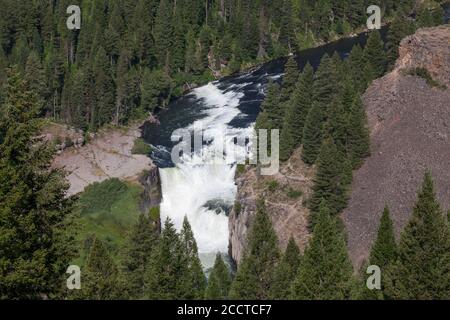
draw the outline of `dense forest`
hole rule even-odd
[[[366,276],[364,268],[356,276],[347,253],[345,234],[338,214],[345,208],[354,169],[359,167],[370,152],[369,139],[361,96],[371,81],[383,75],[395,62],[399,41],[418,27],[439,24],[443,14],[435,6],[420,11],[417,20],[408,19],[412,1],[382,1],[385,12],[394,16],[385,45],[378,31],[372,31],[365,47],[356,46],[345,62],[337,55],[325,55],[317,71],[307,64],[301,71],[292,57],[286,63],[286,73],[281,84],[270,83],[257,125],[261,129],[281,128],[281,158],[286,161],[297,147],[303,146],[302,160],[317,167],[312,196],[308,203],[311,214],[312,239],[303,254],[292,240],[285,252],[281,252],[264,201],[260,199],[242,263],[233,275],[220,254],[207,279],[203,272],[191,226],[186,219],[179,234],[169,219],[161,226],[157,210],[141,215],[132,228],[116,260],[102,240],[94,236],[90,240],[83,268],[83,290],[68,292],[66,288],[67,266],[77,257],[75,199],[64,197],[68,188],[63,171],[50,167],[55,147],[39,138],[43,116],[66,122],[84,130],[94,130],[107,123],[123,124],[141,113],[151,111],[181,92],[183,83],[208,79],[214,62],[235,71],[247,63],[286,54],[307,45],[308,38],[325,40],[364,25],[364,1],[280,1],[220,1],[83,1],[83,26],[80,32],[69,32],[65,26],[67,1],[33,1],[19,2],[2,0],[0,27],[2,85],[0,115],[0,299],[301,299],[448,299],[450,295],[450,232],[448,220],[436,199],[431,175],[426,173],[412,216],[399,241],[395,239],[389,208],[385,209],[368,263],[383,268],[382,291],[369,291],[365,285]]]
[[[212,79],[218,70],[222,74],[235,72],[246,66],[290,53],[352,32],[365,27],[367,17],[366,10],[369,4],[379,4],[383,11],[383,18],[387,21],[398,14],[409,14],[415,1],[409,0],[398,1],[388,0],[328,0],[314,1],[310,0],[250,1],[228,0],[86,0],[82,1],[54,0],[38,0],[28,1],[0,0],[0,63],[0,84],[5,82],[6,68],[10,65],[18,65],[30,84],[36,89],[42,102],[41,115],[69,124],[85,131],[95,131],[104,124],[126,124],[129,120],[143,115],[167,104],[171,98],[181,95],[186,89]],[[80,5],[82,11],[81,30],[69,31],[66,25],[68,5]]]

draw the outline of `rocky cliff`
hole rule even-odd
[[[235,206],[230,214],[229,224],[230,236],[230,254],[236,263],[240,263],[245,249],[248,232],[256,213],[256,202],[259,196],[266,200],[267,209],[278,237],[281,249],[285,249],[290,238],[293,237],[301,248],[305,247],[309,239],[309,234],[307,226],[308,211],[303,202],[309,197],[314,173],[313,169],[306,167],[300,157],[300,150],[297,151],[290,160],[280,168],[280,172],[274,176],[258,176],[255,168],[249,168],[237,177],[238,194]]]
[[[435,179],[437,195],[445,209],[450,209],[450,93],[448,89],[450,85],[450,25],[440,27],[422,29],[402,41],[399,51],[400,55],[394,70],[382,78],[373,82],[363,97],[368,117],[371,134],[371,155],[354,175],[353,189],[349,205],[342,215],[348,234],[348,244],[350,255],[357,268],[367,257],[376,234],[383,208],[387,203],[390,207],[398,236],[409,219],[425,170],[431,170]],[[268,211],[278,236],[281,248],[285,247],[289,238],[293,236],[301,248],[305,247],[309,238],[307,227],[308,211],[303,204],[310,194],[314,172],[302,163],[298,150],[288,163],[282,166],[279,174],[273,177],[257,177],[255,169],[247,169],[237,180],[238,189],[237,204],[230,215],[230,253],[234,260],[239,263],[246,245],[246,238],[255,214],[257,197],[264,197],[268,205]],[[434,81],[441,85],[433,87],[425,79],[407,74],[417,68],[426,69]]]
[[[411,215],[417,192],[426,170],[430,170],[435,178],[437,197],[445,209],[450,209],[450,91],[445,89],[450,87],[450,25],[439,27],[422,29],[402,41],[399,50],[400,56],[394,70],[382,78],[374,81],[363,96],[371,132],[371,155],[354,175],[354,180],[351,199],[348,208],[342,213],[348,234],[348,247],[355,266],[361,265],[368,255],[376,234],[383,207],[389,204],[398,236],[407,223]],[[424,68],[440,86],[434,88],[423,78],[408,75],[409,71],[418,68]]]
[[[134,145],[134,141],[142,135],[137,123],[129,128],[117,129],[106,129],[96,135],[89,144],[82,147],[72,148],[67,149],[55,157],[53,164],[56,167],[63,167],[68,173],[68,180],[70,184],[69,195],[73,195],[81,192],[89,185],[95,182],[100,182],[112,178],[118,178],[124,180],[139,182],[140,179],[147,184],[151,182],[159,184],[158,170],[149,157],[145,155],[140,155],[132,154],[132,149]],[[143,173],[146,173],[145,178],[141,178]]]

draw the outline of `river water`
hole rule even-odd
[[[213,150],[219,141],[225,140],[227,144],[234,144],[234,137],[247,136],[251,133],[262,102],[267,84],[270,79],[281,81],[286,58],[282,58],[265,64],[251,72],[227,77],[198,88],[171,103],[168,108],[158,113],[160,125],[148,124],[144,126],[144,139],[154,147],[151,157],[160,170],[162,189],[161,217],[163,222],[168,216],[179,230],[186,215],[191,225],[198,245],[200,257],[205,269],[212,267],[216,252],[228,253],[229,238],[228,227],[228,213],[234,203],[237,190],[234,180],[236,165],[232,158],[221,164],[209,164],[210,153],[204,151]],[[304,50],[298,54],[297,61],[301,68],[308,62],[316,69],[324,53],[332,54],[337,51],[342,58],[346,58],[355,44],[365,45],[368,36],[364,33],[355,37],[343,39],[317,48]],[[171,140],[173,132],[178,129],[185,129],[193,132],[195,128],[201,128],[208,142],[203,144],[200,150],[194,150],[180,163],[174,164],[171,160],[171,150],[177,143]],[[243,148],[237,152],[239,157],[247,151]],[[386,34],[386,27],[382,31],[383,38]]]

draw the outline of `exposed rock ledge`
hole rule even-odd
[[[440,27],[421,29],[401,42],[400,53],[395,70],[380,79],[374,81],[363,96],[371,132],[371,140],[372,156],[368,158],[360,170],[355,172],[352,195],[348,207],[342,215],[348,232],[348,244],[350,255],[356,267],[360,266],[368,256],[377,231],[380,217],[384,206],[389,204],[398,236],[409,220],[425,170],[430,170],[435,180],[437,196],[445,211],[450,208],[450,90],[431,88],[423,78],[404,75],[403,69],[416,68],[426,68],[435,80],[450,88],[450,25]]]
[[[287,164],[284,164],[277,175],[273,176],[262,176],[258,179],[255,167],[247,170],[237,178],[238,192],[236,205],[230,214],[229,224],[230,236],[230,254],[235,262],[239,265],[245,249],[248,232],[256,213],[256,202],[258,197],[262,197],[266,202],[268,212],[279,240],[280,246],[284,251],[290,238],[293,237],[301,248],[304,248],[309,239],[309,234],[307,226],[308,211],[303,204],[303,201],[309,197],[312,182],[313,170],[304,165],[300,157],[300,150],[297,151]],[[292,197],[296,191],[298,194]],[[288,195],[291,190],[291,197]]]
[[[53,165],[56,167],[63,167],[68,173],[68,180],[71,185],[67,195],[73,195],[82,192],[86,186],[96,182],[100,182],[112,178],[118,178],[122,180],[137,181],[145,182],[154,184],[159,183],[157,167],[154,165],[149,157],[144,155],[134,155],[131,151],[134,145],[134,142],[141,134],[138,123],[128,128],[108,129],[101,132],[88,144],[79,148],[70,148],[55,157]],[[144,172],[148,172],[146,177],[142,178],[141,176]],[[150,203],[154,203],[154,200],[145,200]],[[148,185],[143,184],[148,189]],[[153,181],[146,181],[149,179]]]

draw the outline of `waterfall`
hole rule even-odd
[[[198,245],[200,257],[205,268],[212,267],[217,252],[228,253],[229,238],[227,210],[231,208],[234,203],[237,190],[234,180],[236,167],[234,158],[222,155],[222,159],[216,159],[221,156],[213,152],[223,140],[227,146],[234,145],[234,137],[243,134],[251,134],[252,126],[245,128],[232,128],[228,124],[240,114],[238,107],[243,94],[239,89],[246,87],[247,83],[240,84],[226,91],[220,90],[217,83],[211,83],[193,91],[196,100],[203,104],[203,118],[195,121],[184,129],[191,131],[202,127],[204,137],[209,141],[202,148],[182,157],[182,162],[177,164],[172,168],[160,169],[163,199],[161,205],[161,216],[163,221],[168,217],[172,220],[176,228],[180,230],[185,216],[188,218]],[[245,154],[246,148],[241,148],[236,154]],[[210,160],[223,160],[221,164]]]

